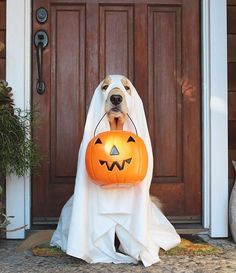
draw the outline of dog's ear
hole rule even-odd
[[[103,91],[105,91],[111,83],[112,79],[111,79],[110,75],[107,75],[104,80],[101,87]]]
[[[131,95],[131,90],[128,79],[125,77],[121,79],[121,81],[122,83],[129,95]]]

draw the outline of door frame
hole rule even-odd
[[[202,144],[202,209],[202,219],[203,227],[209,230],[210,237],[228,237],[228,130],[227,75],[227,0],[221,0],[217,1],[213,0],[201,0],[201,34],[202,90]],[[26,109],[30,109],[31,105],[31,15],[32,11],[31,0],[8,0],[7,5],[6,42],[7,46],[6,51],[6,78],[13,90],[17,91],[14,95],[16,106]],[[14,176],[7,177],[6,194],[6,209],[7,215],[12,216],[9,230],[20,226],[27,225],[26,229],[30,229],[31,221],[31,179],[29,174],[24,177],[18,178]],[[25,238],[25,229],[7,233],[7,238],[12,239],[21,238]]]

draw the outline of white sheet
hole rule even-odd
[[[112,82],[105,92],[101,90],[101,82],[96,89],[92,99],[87,117],[83,138],[79,152],[75,187],[74,194],[68,201],[63,208],[57,228],[51,240],[51,244],[59,247],[69,255],[80,258],[90,263],[104,262],[105,263],[136,263],[141,260],[146,267],[159,261],[158,251],[160,247],[167,250],[179,244],[180,238],[171,224],[150,199],[149,190],[152,178],[153,164],[153,157],[151,143],[142,102],[137,92],[131,83],[131,95],[128,94],[121,82],[123,76],[119,75],[111,75]],[[138,134],[144,141],[147,147],[149,164],[147,174],[143,181],[135,187],[124,189],[104,189],[91,182],[85,167],[85,155],[87,144],[93,136],[95,127],[105,112],[104,108],[107,95],[114,87],[119,87],[125,94],[128,105],[129,113],[137,128]],[[106,116],[100,124],[97,130],[97,133],[109,130],[109,124]],[[120,249],[124,254],[115,251],[114,240],[115,232],[121,243]],[[124,126],[124,130],[135,132],[134,127],[128,118]]]

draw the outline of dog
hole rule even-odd
[[[128,108],[125,96],[122,90],[116,87],[109,92],[109,93],[107,98],[105,102],[105,111],[107,115],[111,130],[123,130],[123,126],[128,112]],[[107,75],[104,80],[101,87],[102,90],[106,90],[109,86],[111,83],[112,78],[108,75]],[[121,81],[124,87],[128,94],[131,94],[131,90],[129,84],[128,79],[124,77]]]
[[[105,102],[105,112],[107,113],[107,117],[110,125],[110,130],[123,130],[123,126],[127,117],[128,113],[128,107],[126,99],[124,94],[122,90],[116,87],[109,92],[109,93]],[[33,233],[31,232],[26,240],[25,240],[16,248],[17,252],[21,252],[31,248],[42,244],[46,244],[50,242],[52,235],[54,231],[52,230],[45,230],[39,231]],[[101,87],[101,91],[105,91],[109,86],[112,82],[111,78],[108,74],[103,81]],[[131,88],[128,80],[125,76],[121,81],[125,89],[130,96],[131,94]],[[153,203],[160,209],[162,209],[162,205],[158,198],[153,196],[150,196]],[[119,241],[117,235],[115,238],[115,246],[118,252]]]
[[[122,90],[116,87],[110,91],[107,98],[105,102],[105,111],[107,115],[111,130],[123,130],[123,126],[128,113],[128,108],[125,96]],[[110,76],[108,74],[103,81],[101,88],[102,90],[106,90],[109,86],[110,85],[112,80]],[[131,94],[131,88],[130,88],[128,79],[125,76],[121,81],[125,89],[130,96]],[[153,196],[151,196],[151,198],[152,202],[160,209],[164,208],[162,204],[157,197]]]
[[[123,130],[123,126],[128,113],[128,108],[125,96],[122,90],[116,87],[109,92],[109,93],[107,98],[105,102],[105,111],[107,115],[111,130]],[[108,74],[103,81],[101,88],[103,91],[107,90],[107,89],[112,82],[111,83],[112,79],[111,78]],[[131,92],[128,79],[125,76],[121,81],[125,89],[128,93],[130,96]],[[158,198],[154,196],[150,196],[153,203],[160,209],[162,209],[162,205]],[[116,234],[115,235],[115,247],[117,252],[119,252],[119,247],[120,243],[118,238]]]

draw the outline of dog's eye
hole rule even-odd
[[[102,86],[102,89],[105,90],[107,89],[109,85],[106,85]]]
[[[102,144],[102,140],[101,142],[100,138],[98,138],[95,143],[96,144]]]
[[[131,95],[131,90],[129,86],[130,85],[124,85],[124,87],[129,95]]]
[[[128,142],[135,142],[134,138],[131,136],[130,136],[127,141]]]

